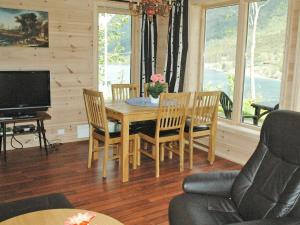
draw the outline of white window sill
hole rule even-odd
[[[224,119],[219,118],[218,123],[218,130],[222,130],[226,132],[234,133],[238,133],[240,137],[241,136],[249,137],[255,139],[259,139],[260,133],[260,127],[257,127],[245,124],[240,124],[236,125],[231,123],[231,121],[227,121]]]

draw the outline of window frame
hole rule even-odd
[[[201,20],[200,43],[200,79],[199,90],[203,92],[204,65],[204,61],[206,21],[206,10],[219,7],[224,7],[234,5],[239,5],[237,36],[236,56],[235,67],[234,92],[233,95],[233,109],[232,116],[231,120],[226,119],[221,117],[218,118],[221,124],[225,124],[234,126],[238,126],[244,128],[252,130],[259,131],[261,127],[245,123],[242,122],[242,110],[243,96],[245,63],[245,58],[247,41],[248,27],[248,23],[249,3],[257,1],[259,0],[217,0],[212,3],[208,0],[204,0],[201,4]],[[279,102],[281,106],[285,105],[287,100],[284,97],[284,90],[286,87],[287,79],[287,75],[288,69],[286,65],[288,56],[287,58],[288,53],[287,48],[287,43],[289,39],[289,25],[287,21],[285,48],[283,63],[283,72],[281,81],[280,96]],[[291,0],[287,0],[288,2],[288,21],[291,15]]]

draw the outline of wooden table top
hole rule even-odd
[[[21,215],[7,220],[3,222],[1,222],[1,225],[64,225],[65,221],[70,217],[75,215],[78,213],[84,213],[89,212],[89,211],[77,209],[52,209],[50,210],[46,210],[38,211]],[[91,221],[90,225],[123,225],[122,223],[106,215],[98,213],[95,213],[96,217]]]
[[[156,119],[158,112],[159,106],[155,107],[145,106],[141,106],[131,105],[123,101],[124,102],[113,102],[109,101],[105,103],[105,106],[109,117],[113,119],[118,119],[119,115],[125,115],[129,117],[130,122],[142,121]],[[191,103],[188,108],[188,115],[192,114],[192,109],[193,107]],[[113,115],[116,114],[116,116]]]
[[[108,102],[105,104],[107,113],[109,118],[118,120],[121,116],[126,116],[128,117],[130,122],[142,121],[156,119],[156,118],[158,114],[158,107],[136,106],[128,104],[125,102]]]
[[[131,114],[137,112],[154,112],[158,110],[158,106],[156,107],[145,106],[141,106],[131,105],[123,101],[124,102],[106,102],[105,105],[107,109],[113,110],[117,112],[121,112],[125,114]]]

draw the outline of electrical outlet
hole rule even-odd
[[[64,135],[65,133],[65,129],[58,129],[57,132],[58,135]]]
[[[77,128],[77,138],[85,138],[89,137],[89,125],[87,124],[83,125],[78,125]]]

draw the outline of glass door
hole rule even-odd
[[[99,91],[103,92],[106,99],[111,99],[111,84],[124,83],[130,83],[131,79],[131,34],[132,30],[131,21],[131,16],[124,14],[99,13],[98,28],[98,84]]]

